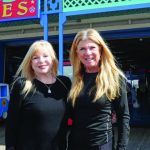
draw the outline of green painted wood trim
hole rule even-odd
[[[69,12],[74,11],[87,10],[91,9],[106,8],[112,7],[123,6],[134,5],[139,4],[143,4],[150,3],[150,0],[63,0],[63,12]]]

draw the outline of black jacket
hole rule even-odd
[[[97,73],[86,73],[84,77],[84,86],[78,97],[74,108],[69,104],[70,115],[73,121],[73,125],[72,125],[69,137],[69,150],[75,150],[79,149],[86,150],[90,149],[95,146],[99,146],[104,144],[112,140],[113,135],[112,130],[112,109],[114,109],[117,115],[118,129],[118,135],[117,150],[124,150],[126,149],[129,137],[129,121],[130,117],[129,116],[128,101],[127,97],[126,84],[124,83],[122,84],[121,91],[121,96],[114,100],[112,102],[108,100],[106,96],[104,95],[98,100],[95,102],[93,102],[95,91],[93,90],[90,96],[89,91],[92,89],[90,88],[95,86],[95,81]]]

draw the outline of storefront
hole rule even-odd
[[[128,78],[131,88],[136,88],[136,94],[140,87],[142,77],[145,87],[145,92],[149,91],[150,85],[149,73],[150,67],[150,33],[149,22],[150,18],[148,16],[149,13],[143,13],[141,17],[137,17],[139,15],[125,15],[118,17],[114,16],[104,17],[99,18],[95,17],[95,20],[91,19],[78,19],[74,22],[70,22],[65,26],[63,38],[64,42],[63,47],[63,61],[66,66],[64,68],[64,74],[71,76],[71,68],[69,64],[69,51],[71,43],[77,31],[83,28],[93,27],[100,31],[103,36],[112,50],[121,68],[127,73],[129,72]],[[0,82],[10,84],[17,69],[20,63],[27,51],[32,42],[39,39],[43,39],[43,34],[41,34],[42,29],[36,26],[38,25],[34,23],[35,27],[31,25],[25,29],[24,26],[17,28],[8,30],[10,35],[10,37],[4,35],[4,39],[0,40],[0,59],[1,61],[0,66],[1,70],[0,77]],[[143,107],[147,107],[150,108],[150,102],[149,95],[147,93],[146,102],[144,105],[139,103],[135,106],[131,98],[129,102],[132,114],[131,119],[131,124],[150,124],[150,113],[147,108],[147,110],[143,112],[143,108],[141,109],[140,105]],[[59,53],[60,48],[58,43],[59,39],[58,30],[58,25],[49,26],[50,32],[52,31],[52,35],[50,34],[47,39],[52,43],[59,59],[60,56]],[[139,18],[136,20],[134,20],[134,16],[135,18]],[[143,14],[146,16],[143,19]],[[131,23],[134,21],[135,25]],[[28,34],[25,33],[29,30]],[[127,24],[124,24],[126,20]],[[79,27],[77,30],[77,25]],[[14,35],[10,33],[13,33],[14,31]],[[142,21],[139,23],[138,21]],[[131,90],[130,95],[131,97]]]

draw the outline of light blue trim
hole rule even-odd
[[[66,18],[63,14],[62,9],[62,1],[60,1],[59,6],[60,4],[59,10],[60,8],[59,19],[59,74],[63,75],[64,74],[63,65],[63,38],[64,24],[66,20]]]

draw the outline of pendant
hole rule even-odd
[[[48,91],[49,95],[51,92],[51,90],[49,88]]]

